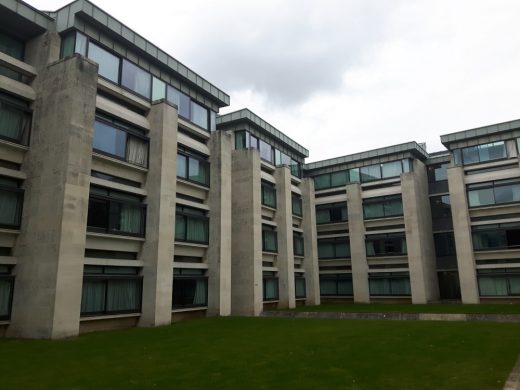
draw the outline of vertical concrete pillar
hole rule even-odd
[[[291,178],[290,170],[286,166],[276,168],[274,176],[276,181],[277,211],[276,209],[275,220],[277,227],[278,252],[277,259],[279,290],[279,299],[278,308],[294,308],[296,304],[295,297],[294,263],[293,242],[292,215]]]
[[[55,32],[47,32],[34,38],[26,43],[24,61],[29,64],[39,69],[43,68],[49,64],[58,60],[60,55],[61,41],[59,34]]]
[[[463,167],[457,166],[448,168],[448,177],[454,234],[456,247],[457,261],[459,274],[462,303],[471,304],[476,304],[480,302],[475,267],[475,261],[472,242],[470,217],[469,216]]]
[[[143,276],[142,315],[139,322],[139,326],[155,326],[171,324],[173,268],[176,184],[177,118],[177,109],[161,100],[153,103],[148,118],[150,125],[150,135],[149,169],[145,186],[147,193],[146,239],[141,252],[141,259],[143,263]]]
[[[348,217],[351,257],[353,288],[353,294],[354,302],[359,303],[370,303],[370,298],[368,276],[368,267],[366,253],[364,219],[362,197],[360,184],[356,183],[346,185],[347,195]]]
[[[310,178],[304,178],[301,185],[302,199],[302,210],[303,216],[302,227],[304,239],[304,257],[303,268],[305,269],[306,291],[306,305],[318,305],[321,303],[320,299],[319,270],[317,250],[317,237],[315,212],[314,181]]]
[[[209,198],[210,214],[208,260],[208,314],[226,316],[231,313],[231,227],[232,222],[231,215],[231,207],[232,201],[231,196],[231,173],[232,133],[227,133],[220,131],[212,132],[209,146],[210,148],[211,178]]]
[[[235,315],[259,315],[263,308],[262,264],[261,201],[261,169],[259,152],[255,150],[250,149],[246,150],[233,150],[232,155],[232,244],[231,300],[231,312]]]
[[[431,211],[429,203],[427,178],[426,167],[422,162],[415,160],[413,172],[402,174],[401,181],[408,259],[412,299],[412,303],[422,304],[439,300],[439,295],[435,262],[435,257],[432,228]]]
[[[23,169],[27,175],[22,227],[15,251],[18,260],[11,325],[8,331],[8,336],[36,338],[57,338],[78,335],[88,205],[97,76],[97,66],[92,62],[77,55],[39,69],[39,75],[34,85],[37,95],[34,105],[31,145],[24,162]]]

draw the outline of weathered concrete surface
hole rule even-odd
[[[454,234],[456,247],[457,261],[459,274],[462,303],[469,304],[476,304],[480,303],[478,286],[475,268],[475,261],[472,242],[470,216],[469,216],[464,173],[463,167],[456,166],[448,169],[448,177]]]
[[[170,324],[171,319],[174,242],[176,184],[176,178],[177,122],[177,109],[162,101],[153,104],[148,117],[150,125],[150,139],[149,168],[145,186],[147,193],[146,240],[143,245],[140,257],[144,264],[142,272],[143,276],[142,315],[139,321],[139,326],[156,326]]]
[[[362,201],[361,188],[357,182],[346,186],[347,196],[349,235],[351,255],[351,260],[354,302],[359,303],[370,303],[370,298],[368,276],[368,266],[366,254],[365,239],[365,233],[363,207]]]
[[[279,290],[279,299],[278,308],[294,308],[296,304],[295,299],[294,262],[293,243],[292,214],[291,175],[290,171],[286,166],[277,167],[274,175],[276,182],[276,190],[277,208],[275,217],[275,221],[277,225],[278,251],[277,259]]]
[[[27,174],[25,198],[21,232],[14,253],[18,260],[11,324],[8,331],[9,337],[56,338],[78,335],[86,228],[88,206],[97,73],[97,65],[79,56],[73,56],[40,69],[35,88],[37,96],[34,106],[34,117],[30,148],[22,168]]]
[[[520,357],[519,357],[509,376],[508,377],[506,382],[503,388],[503,390],[520,390]]]
[[[279,311],[264,311],[261,316],[270,317],[301,318],[347,319],[348,320],[393,320],[448,321],[487,322],[520,323],[520,314],[458,314],[436,313],[361,313],[339,312],[308,312],[286,311]]]
[[[210,181],[210,190],[208,202],[210,210],[208,261],[208,315],[217,315],[226,316],[231,313],[231,245],[232,241],[231,230],[231,205],[232,201],[231,188],[231,154],[233,149],[232,144],[232,134],[218,131],[212,133],[209,144],[210,148]]]
[[[232,261],[231,313],[235,315],[259,315],[262,311],[263,306],[262,279],[262,237],[261,230],[262,226],[261,207],[261,172],[260,157],[258,151],[251,149],[245,150],[233,150],[232,155]]]
[[[317,248],[317,236],[315,210],[314,187],[314,182],[312,178],[304,178],[301,185],[302,199],[302,210],[303,216],[302,227],[304,239],[304,257],[303,268],[305,269],[306,291],[306,305],[320,305],[319,270]]]
[[[412,303],[423,304],[439,300],[439,293],[436,270],[434,245],[433,241],[431,213],[428,194],[428,186],[426,168],[422,162],[414,159],[414,168],[412,172],[402,174],[401,179],[402,195],[408,255],[408,263],[410,278]]]

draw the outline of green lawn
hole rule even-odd
[[[392,312],[411,313],[433,313],[480,314],[520,314],[520,304],[481,304],[475,305],[453,304],[360,304],[335,304],[323,304],[319,306],[300,306],[291,310],[311,312],[317,311],[322,312],[340,312],[363,313],[388,313]]]
[[[361,321],[273,318],[248,318],[231,317],[198,320],[155,329],[136,329],[88,334],[75,339],[59,341],[0,340],[0,388],[5,389],[107,388],[244,389],[330,389],[334,388],[379,389],[501,389],[520,352],[520,326],[516,324],[412,321]]]

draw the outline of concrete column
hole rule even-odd
[[[463,167],[457,166],[448,169],[448,178],[454,234],[455,239],[462,303],[469,304],[476,304],[480,302],[475,266],[475,261],[472,242],[471,231],[471,224],[468,209],[464,173]]]
[[[359,303],[370,303],[370,298],[368,276],[368,267],[366,253],[364,219],[362,197],[360,184],[356,183],[346,185],[347,195],[348,217],[351,257],[353,288],[353,294],[354,302]]]
[[[146,239],[143,245],[140,258],[144,262],[143,275],[142,315],[139,321],[139,326],[155,326],[171,324],[174,241],[176,182],[177,128],[177,109],[162,100],[153,103],[148,118],[150,125],[150,135],[149,169],[145,186],[147,197]]]
[[[260,157],[258,151],[250,149],[248,150],[233,150],[232,155],[232,244],[231,313],[235,315],[259,315],[263,309],[262,263],[261,202],[261,172]]]
[[[24,62],[25,62],[39,69],[40,69],[55,61],[59,60],[61,44],[61,39],[58,33],[54,32],[47,32],[34,38],[26,43]]]
[[[23,169],[27,175],[22,227],[15,249],[15,255],[18,259],[12,317],[8,333],[10,337],[57,338],[78,335],[88,206],[97,77],[97,65],[86,59],[75,56],[39,69],[39,75],[34,85],[37,95],[34,105],[31,145],[24,162]]]
[[[305,270],[306,290],[306,305],[320,305],[319,267],[318,263],[317,246],[317,237],[315,212],[314,181],[310,178],[304,178],[300,187],[302,194],[302,209],[303,217],[302,226],[304,241],[304,259],[303,266]]]
[[[212,133],[209,145],[211,169],[210,176],[211,180],[209,197],[210,215],[209,235],[210,239],[208,251],[208,314],[226,316],[231,313],[231,226],[231,207],[232,201],[231,196],[231,173],[232,133],[217,131]]]
[[[408,259],[412,299],[412,303],[422,304],[439,300],[439,295],[435,262],[435,255],[433,239],[431,212],[428,194],[428,187],[426,167],[422,162],[415,160],[413,172],[402,174],[401,181]]]
[[[276,181],[276,195],[277,199],[276,204],[277,208],[275,216],[275,221],[277,225],[277,232],[278,250],[277,261],[279,289],[279,299],[278,308],[294,308],[296,304],[295,297],[294,264],[293,241],[292,214],[291,177],[291,172],[286,166],[276,168],[274,176]]]

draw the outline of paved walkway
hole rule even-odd
[[[396,320],[453,321],[495,322],[516,323],[520,323],[520,314],[461,314],[427,313],[361,313],[339,312],[308,312],[286,311],[264,311],[261,316],[272,317],[299,318],[317,318],[336,319],[359,320]]]
[[[503,390],[520,390],[520,357],[519,357],[505,384],[503,388]]]

